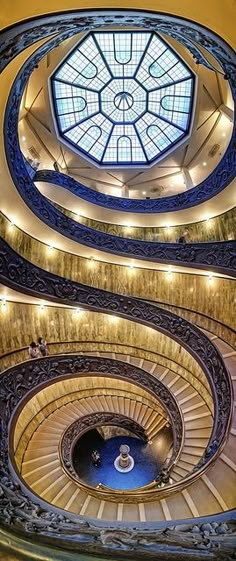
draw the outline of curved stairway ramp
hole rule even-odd
[[[213,421],[212,413],[208,405],[203,398],[193,386],[185,379],[171,370],[163,367],[149,360],[139,359],[133,356],[117,353],[110,353],[93,351],[89,352],[86,351],[85,355],[97,356],[121,360],[135,366],[141,368],[157,378],[168,388],[175,398],[182,413],[185,430],[185,434],[184,445],[182,449],[178,460],[178,464],[174,466],[171,472],[172,480],[177,481],[187,475],[198,462],[203,453],[209,439],[211,433]]]
[[[138,520],[136,521],[170,519],[175,517],[178,509],[178,517],[183,518],[191,516],[197,516],[227,510],[233,507],[234,501],[234,489],[236,474],[236,466],[232,460],[233,442],[236,434],[232,433],[224,450],[213,467],[196,482],[186,489],[167,498],[148,502],[140,502],[136,504],[117,503],[98,499],[82,489],[63,472],[58,457],[58,441],[72,417],[70,407],[70,403],[46,420],[36,432],[32,438],[25,454],[22,470],[22,475],[32,490],[57,507],[82,515],[113,520]],[[73,403],[73,413],[77,415],[77,403]],[[191,456],[191,462],[196,458],[193,458],[194,447],[192,447]],[[187,455],[185,453],[185,460],[180,460],[185,467]],[[182,469],[177,463],[177,470]],[[182,478],[185,474],[185,469],[182,473]]]
[[[61,465],[59,452],[60,442],[63,434],[67,427],[71,425],[74,421],[87,414],[107,411],[117,413],[122,415],[124,414],[142,425],[145,430],[147,435],[153,434],[154,439],[166,424],[166,420],[150,406],[149,407],[141,402],[121,396],[105,394],[100,396],[95,393],[92,397],[78,399],[63,406],[56,410],[43,421],[32,437],[28,444],[23,460],[21,473],[25,481],[35,493],[39,494],[44,499],[58,507],[78,513],[78,507],[76,502],[72,505],[71,498],[73,494],[82,496],[84,491],[73,481],[64,472]]]
[[[85,356],[94,356],[103,357],[107,359],[118,359],[121,367],[123,362],[138,367],[158,378],[167,388],[177,401],[183,417],[186,432],[184,440],[184,445],[179,458],[178,466],[174,466],[173,471],[173,479],[178,481],[178,472],[175,477],[179,465],[182,468],[181,475],[187,475],[199,460],[208,442],[211,432],[213,422],[212,413],[209,406],[195,388],[185,379],[171,370],[166,369],[162,366],[152,362],[129,355],[114,353],[99,352],[95,351],[89,352],[86,350]],[[151,418],[148,425],[148,436],[149,440],[155,438],[158,427],[158,422],[150,425]],[[129,409],[124,407],[124,402],[121,401],[121,408],[119,412],[129,416]],[[142,396],[136,396],[138,401],[142,400]],[[50,410],[46,408],[48,414],[53,410],[50,406]],[[107,403],[104,407],[104,411],[108,410]],[[71,398],[67,396],[67,400],[74,399],[73,394]],[[142,418],[142,413],[138,418],[138,423]],[[84,414],[92,412],[90,410],[86,410]],[[162,416],[166,414],[162,411],[160,411]],[[150,396],[149,400],[154,398]],[[20,445],[18,440],[18,449]],[[92,388],[91,394],[94,393]],[[58,406],[59,408],[59,402],[57,399]],[[101,382],[97,382],[98,386]],[[81,396],[84,395],[81,391]],[[145,422],[147,418],[145,415]]]
[[[88,494],[84,495],[84,491],[78,490],[74,483],[63,477],[58,479],[58,471],[56,461],[57,447],[53,450],[47,450],[48,446],[38,454],[38,447],[39,443],[36,438],[35,443],[30,453],[30,446],[26,453],[23,466],[23,470],[24,476],[28,475],[30,482],[37,480],[39,470],[33,466],[43,467],[45,461],[49,464],[48,469],[52,470],[53,466],[56,470],[54,474],[50,473],[51,479],[49,483],[45,472],[43,475],[43,480],[38,484],[44,486],[42,492],[47,491],[43,497],[61,508],[66,508],[74,512],[91,516],[96,516],[111,519],[115,519],[132,520],[136,511],[135,520],[155,520],[157,515],[162,519],[167,516],[167,519],[175,517],[171,513],[179,501],[182,506],[180,517],[192,516],[194,510],[197,517],[197,507],[194,509],[194,502],[189,494],[189,490],[185,490],[171,497],[158,501],[147,503],[141,503],[132,506],[130,511],[124,502],[121,507],[114,503],[109,503],[109,501],[99,501]],[[200,429],[199,424],[199,418],[191,420],[186,419],[188,431],[186,429],[186,438],[191,437],[193,446],[184,452],[184,456],[179,461],[182,463],[176,466],[176,481],[178,476],[177,470],[184,469],[181,473],[182,477],[186,474],[186,469],[189,469],[189,461],[191,467],[197,462],[203,450],[199,452],[198,443],[196,436],[201,429],[201,435],[205,438],[209,433],[211,429],[207,426]],[[186,399],[194,408],[194,404],[191,400],[194,400],[192,389],[190,385],[178,393],[178,380],[174,381],[176,375],[172,372],[172,380],[168,381],[177,392],[180,400],[184,400],[183,407],[186,403]],[[34,433],[40,435],[41,430],[47,426],[47,430],[57,434],[59,430],[64,430],[68,420],[68,415],[62,415],[62,418],[57,418],[55,426],[50,428],[50,418]],[[209,508],[213,501],[209,499],[212,494],[207,486],[205,493],[206,500],[201,508]],[[163,376],[163,369],[159,369],[159,376]],[[209,479],[202,479],[206,487]],[[207,421],[203,415],[201,423]],[[219,510],[219,503],[216,503],[215,508]],[[132,357],[125,357],[131,363]],[[31,454],[34,453],[34,458],[29,459]],[[61,412],[56,412],[59,416],[63,409],[62,407]],[[29,445],[32,446],[34,437]],[[221,505],[226,504],[225,502],[221,501]],[[54,456],[50,458],[51,451]],[[40,457],[44,453],[45,458]],[[134,361],[138,361],[133,356]],[[51,460],[56,463],[51,464]],[[197,481],[194,485],[198,485]]]
[[[109,520],[139,521],[168,520],[176,518],[196,517],[227,510],[234,507],[235,503],[236,468],[235,447],[236,425],[236,415],[234,414],[228,441],[222,452],[213,466],[197,481],[184,490],[164,499],[157,501],[134,504],[116,503],[97,499],[85,492],[73,487],[74,483],[63,478],[59,482],[60,488],[55,492],[55,486],[47,491],[53,495],[51,500],[57,502],[57,506],[64,509],[66,507],[74,512],[93,517],[102,518]],[[182,451],[178,464],[172,470],[173,480],[177,481],[186,475],[188,468],[198,461],[198,457],[194,455],[198,446],[198,438],[206,438],[210,431],[210,415],[206,416],[204,412],[196,413],[196,398],[199,399],[191,385],[172,372],[169,379],[170,372],[148,361],[134,357],[112,353],[113,358],[118,358],[137,365],[137,360],[142,368],[149,369],[152,375],[156,375],[168,384],[182,408],[189,409],[185,414],[185,433],[186,439],[191,439],[191,447]],[[212,334],[207,333],[223,354],[225,362],[230,372],[236,396],[236,351],[226,343],[222,341]],[[38,468],[43,465],[45,460],[55,461],[57,452],[53,450],[54,458],[38,456],[29,460],[26,455],[23,466],[24,474],[29,473],[29,469],[36,463]],[[111,353],[99,353],[95,351],[87,354],[109,357]],[[55,429],[54,433],[58,431],[58,425]]]
[[[144,428],[146,435],[149,440],[156,437],[159,432],[168,422],[166,413],[160,406],[157,400],[143,396],[136,396],[134,392],[131,398],[131,391],[112,388],[103,389],[96,387],[86,391],[82,390],[67,394],[63,394],[48,404],[43,406],[31,420],[26,427],[26,432],[23,428],[15,440],[14,451],[17,467],[21,470],[22,459],[27,447],[36,433],[41,435],[41,429],[47,425],[49,429],[53,426],[53,422],[57,422],[57,414],[63,422],[64,431],[73,421],[84,416],[92,414],[96,412],[111,412],[123,415],[131,419]]]

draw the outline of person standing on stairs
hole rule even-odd
[[[42,357],[48,356],[49,353],[47,348],[47,344],[45,340],[44,341],[42,337],[38,337],[38,344],[39,356]]]
[[[29,346],[28,351],[30,360],[31,359],[37,358],[39,357],[39,353],[37,345],[34,341],[32,341]]]

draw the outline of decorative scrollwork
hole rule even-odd
[[[194,520],[190,520],[186,523],[168,522],[164,523],[152,523],[152,528],[142,528],[141,524],[136,523],[134,527],[127,523],[116,528],[115,522],[109,528],[109,523],[104,522],[97,525],[95,520],[88,520],[54,511],[52,506],[43,508],[22,493],[18,484],[12,481],[2,464],[0,462],[0,473],[1,477],[0,492],[1,505],[0,510],[0,522],[2,526],[11,528],[15,527],[17,531],[24,535],[38,538],[39,533],[41,540],[51,541],[61,548],[88,553],[100,554],[109,552],[114,555],[117,550],[124,554],[128,552],[130,558],[137,560],[143,558],[152,559],[160,555],[163,560],[168,561],[174,549],[176,559],[180,555],[182,559],[188,561],[190,555],[196,556],[196,550],[205,554],[198,559],[204,559],[206,554],[211,555],[212,561],[222,560],[225,552],[227,561],[233,561],[236,543],[236,521],[235,516],[232,512],[203,518],[199,524]]]

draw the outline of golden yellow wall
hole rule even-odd
[[[191,242],[223,241],[230,239],[235,239],[236,235],[236,207],[225,213],[208,221],[205,220],[200,222],[179,226],[173,226],[168,228],[148,227],[130,227],[117,225],[86,218],[81,216],[79,217],[75,214],[55,204],[63,213],[80,223],[97,230],[105,232],[110,234],[127,238],[132,238],[153,241],[175,242],[186,230],[188,233],[187,241]]]

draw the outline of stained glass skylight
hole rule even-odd
[[[74,50],[60,66],[51,78],[53,104],[59,135],[80,152],[95,163],[105,166],[151,165],[167,151],[189,134],[194,92],[194,76],[192,72],[167,43],[154,32],[132,31],[110,31],[108,32],[91,32],[82,39]]]

